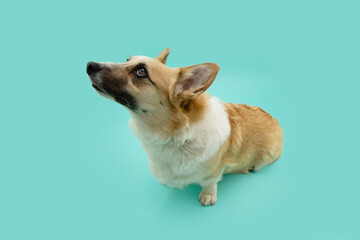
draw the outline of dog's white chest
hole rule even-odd
[[[159,138],[154,132],[149,131],[146,125],[142,124],[141,119],[137,119],[135,115],[130,122],[130,126],[133,131],[141,141],[142,145],[148,156],[151,171],[160,182],[169,186],[181,188],[189,184],[202,182],[206,176],[206,172],[204,168],[210,159],[214,156],[230,134],[230,126],[227,114],[222,103],[216,98],[211,98],[208,103],[207,111],[203,118],[179,132],[166,139]]]
[[[189,142],[184,144],[185,145],[176,149],[171,146],[163,146],[156,149],[156,148],[145,146],[147,144],[143,144],[144,148],[148,155],[150,168],[155,177],[162,183],[172,187],[177,187],[181,188],[189,184],[201,182],[205,176],[204,169],[204,165],[209,157],[206,153],[206,146],[196,146],[196,144]],[[194,146],[190,145],[194,144]]]

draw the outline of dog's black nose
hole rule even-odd
[[[87,68],[86,70],[88,75],[90,75],[97,72],[101,70],[102,68],[101,64],[94,62],[88,62],[87,64]]]

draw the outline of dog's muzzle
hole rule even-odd
[[[99,82],[99,76],[97,76],[97,72],[98,74],[103,68],[104,67],[100,64],[95,62],[88,62],[87,65],[86,71],[92,83],[92,87],[96,90],[102,93],[104,93],[106,92],[102,89],[101,88]]]
[[[112,82],[109,83],[109,79],[105,78],[105,83],[103,77],[104,72],[109,69],[100,63],[92,62],[87,63],[86,71],[91,81],[93,88],[103,96],[110,96],[117,102],[125,106],[134,111],[137,109],[137,103],[134,97],[123,89],[121,84]]]

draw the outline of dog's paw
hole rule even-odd
[[[216,203],[217,199],[216,193],[215,195],[213,195],[206,193],[201,192],[199,196],[199,200],[202,206],[214,205]]]

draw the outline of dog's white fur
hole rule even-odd
[[[216,182],[220,180],[221,175],[207,181],[202,180],[206,177],[204,170],[204,164],[212,158],[230,135],[230,126],[227,114],[223,103],[213,96],[208,102],[207,108],[203,118],[196,123],[187,125],[175,135],[165,139],[159,136],[154,132],[139,118],[137,114],[131,114],[130,126],[134,133],[141,141],[142,145],[148,156],[151,171],[160,182],[169,186],[174,187],[182,188],[190,184],[195,183],[205,186],[211,185],[210,182]]]

